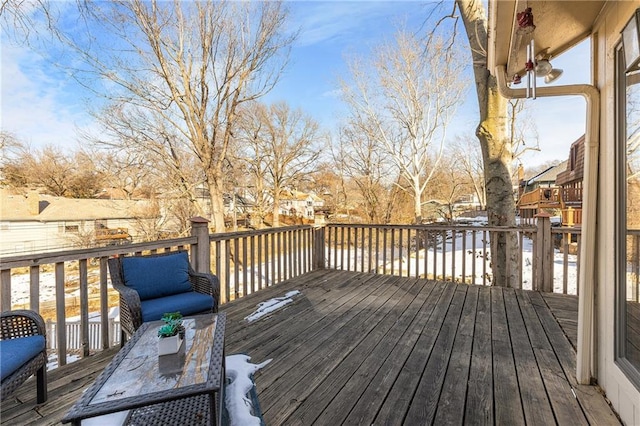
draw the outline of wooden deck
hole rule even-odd
[[[227,354],[244,352],[250,355],[255,363],[273,359],[255,378],[266,425],[407,424],[460,424],[537,425],[620,424],[596,387],[576,385],[574,347],[577,317],[577,298],[570,296],[545,295],[533,292],[452,284],[419,279],[334,271],[317,271],[222,306],[228,317],[226,340]],[[2,403],[2,424],[56,424],[80,393],[95,377],[112,355],[114,351],[49,372],[49,402],[35,408],[35,387],[25,383],[12,400]],[[282,310],[252,323],[244,321],[258,302],[284,294],[291,290],[300,290],[301,294]]]

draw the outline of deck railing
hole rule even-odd
[[[580,238],[580,228],[551,228],[548,217],[538,218],[537,226],[499,227],[448,225],[327,225],[325,235],[327,250],[326,267],[335,269],[443,280],[478,285],[492,285],[492,274],[490,241],[491,237],[501,233],[515,234],[518,244],[516,282],[510,283],[511,287],[569,294],[577,294],[578,261],[577,248]]]
[[[221,282],[221,303],[225,303],[291,278],[304,274],[320,267],[316,262],[319,257],[316,251],[317,228],[303,225],[252,231],[213,234],[208,237],[211,242],[211,271],[219,277]]]
[[[525,193],[521,195],[518,202],[519,206],[546,204],[555,204],[560,205],[561,201],[561,188],[557,187],[551,187],[549,188],[537,188],[531,191]]]
[[[582,208],[577,208],[569,207],[561,210],[561,220],[563,226],[571,226],[580,225],[582,222]]]
[[[197,271],[215,273],[220,279],[222,304],[311,271],[325,268],[450,280],[470,284],[491,285],[490,237],[500,232],[516,233],[519,244],[518,262],[520,274],[516,287],[575,294],[577,285],[579,233],[577,229],[552,229],[548,218],[541,217],[536,226],[502,227],[437,225],[328,225],[323,227],[301,226],[216,234],[209,234],[207,221],[193,219],[191,236],[182,238],[134,244],[7,257],[0,258],[0,305],[3,310],[22,308],[38,311],[51,323],[48,338],[60,365],[64,365],[70,353],[84,357],[97,350],[107,349],[118,342],[113,332],[119,326],[108,313],[118,305],[118,295],[111,288],[107,265],[108,257],[138,253],[159,252],[183,248],[189,250],[191,263]],[[89,320],[89,313],[98,313],[98,319]],[[22,287],[21,297],[15,290]]]

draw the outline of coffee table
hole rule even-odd
[[[225,369],[224,340],[226,313],[219,313],[185,317],[183,323],[186,329],[184,342],[177,354],[157,356],[157,330],[162,325],[161,321],[145,323],[139,328],[90,387],[63,418],[61,422],[79,425],[83,419],[129,410],[124,424],[147,425],[196,425],[221,424],[224,398]]]

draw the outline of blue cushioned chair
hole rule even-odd
[[[0,365],[1,387],[1,400],[5,400],[9,396],[25,381],[36,373],[37,403],[44,403],[47,399],[47,389],[46,366],[47,359],[46,348],[46,333],[44,320],[37,312],[25,310],[4,311],[0,315]]]
[[[159,320],[164,313],[177,311],[186,316],[209,312],[217,312],[219,299],[219,279],[214,275],[194,272],[189,262],[187,251],[181,250],[159,254],[129,256],[112,258],[108,260],[112,285],[120,294],[120,306],[121,344],[139,328],[143,322]]]

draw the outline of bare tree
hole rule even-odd
[[[281,197],[286,190],[295,189],[297,183],[306,174],[311,172],[320,154],[322,138],[319,132],[319,125],[309,116],[304,114],[300,109],[292,110],[287,103],[281,102],[267,106],[257,102],[243,113],[253,117],[245,121],[245,126],[242,133],[242,139],[245,145],[245,153],[244,157],[255,179],[256,187],[264,186],[271,199],[273,218],[272,226],[279,227],[279,214]]]
[[[460,167],[458,158],[445,153],[441,161],[440,166],[434,175],[432,180],[434,184],[428,188],[425,195],[439,207],[435,209],[440,218],[451,222],[455,217],[454,207],[456,202],[463,196],[468,194],[472,186],[470,180],[464,175],[464,171]]]
[[[15,135],[10,132],[0,130],[0,152],[2,155],[0,158],[0,160],[6,156],[9,151],[20,147],[21,145],[19,141]]]
[[[335,164],[346,178],[356,186],[362,208],[367,218],[369,223],[384,223],[386,206],[390,199],[390,187],[394,184],[390,178],[392,167],[384,151],[379,149],[378,139],[373,137],[375,131],[371,128],[372,122],[352,121],[341,128],[339,143],[332,149]]]
[[[263,114],[264,106],[257,103],[250,103],[241,109],[237,135],[240,143],[237,150],[234,154],[236,166],[234,169],[244,169],[250,178],[250,182],[246,186],[246,190],[251,196],[253,203],[252,213],[254,225],[262,227],[269,212],[273,211],[272,199],[269,195],[269,186],[267,181],[268,167],[268,153],[261,148],[265,137],[263,128],[265,118]]]
[[[114,2],[92,3],[80,2],[83,28],[87,28],[87,34],[78,33],[78,26],[74,26],[74,33],[64,32],[68,27],[58,26],[56,35],[70,47],[81,65],[69,71],[84,84],[109,101],[106,109],[95,112],[95,116],[104,126],[104,131],[95,139],[118,149],[126,149],[150,156],[149,161],[158,162],[161,158],[171,179],[195,206],[197,200],[195,189],[198,182],[192,182],[194,162],[210,195],[211,219],[216,231],[224,231],[224,194],[228,149],[231,144],[239,106],[262,96],[274,86],[286,61],[288,49],[295,35],[285,35],[286,10],[281,2],[199,2],[126,0]]]
[[[40,11],[45,18],[46,26],[53,22],[53,17],[51,17],[49,8],[48,1],[44,0],[33,0],[29,1],[21,0],[0,0],[0,27],[4,33],[16,40],[22,41],[28,41],[29,37],[35,33],[39,23],[33,19],[33,11]]]
[[[141,197],[146,192],[145,188],[152,184],[149,178],[154,168],[154,165],[145,160],[142,156],[135,152],[127,150],[115,151],[117,150],[110,150],[105,152],[97,151],[91,153],[96,159],[96,166],[105,177],[105,185],[114,192],[114,198],[122,198],[130,200],[137,197]]]
[[[522,160],[526,153],[532,151],[540,151],[539,142],[539,134],[530,114],[530,109],[526,109],[526,104],[524,99],[507,99],[508,125],[508,130],[507,132],[513,152],[512,173],[512,182],[518,184],[517,180],[518,166],[522,164]]]
[[[486,191],[484,171],[484,164],[480,147],[476,139],[461,137],[457,137],[450,143],[447,155],[454,160],[454,165],[460,172],[460,176],[472,189],[479,202],[482,209],[486,209]]]
[[[134,226],[137,237],[140,241],[155,241],[163,238],[163,233],[166,227],[167,221],[167,216],[162,214],[160,204],[157,199],[152,199],[144,204],[138,205],[132,212],[135,219]]]
[[[50,145],[40,149],[34,149],[17,144],[11,154],[5,150],[2,163],[0,167],[4,183],[14,188],[22,188],[26,187],[39,188],[50,195],[77,198],[92,198],[102,189],[103,177],[97,170],[91,157],[81,151],[69,153],[64,153],[60,148]]]
[[[352,81],[341,81],[343,96],[351,111],[351,122],[362,123],[360,130],[366,129],[371,122],[372,132],[367,137],[375,141],[395,165],[401,178],[397,183],[413,197],[414,221],[421,222],[422,196],[441,158],[448,123],[460,101],[464,85],[461,80],[461,61],[445,38],[433,37],[426,49],[416,36],[406,31],[401,30],[396,33],[394,41],[385,43],[375,48],[373,58],[366,62],[352,60],[349,66]]]

